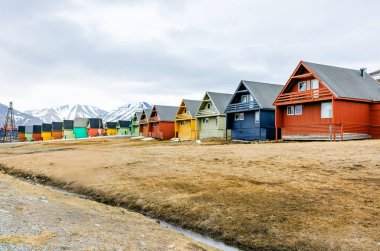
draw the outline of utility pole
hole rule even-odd
[[[13,102],[10,102],[9,105],[6,117],[4,124],[4,135],[2,139],[2,141],[3,143],[8,142],[12,142],[13,139],[16,139],[16,127],[15,123],[13,106]]]

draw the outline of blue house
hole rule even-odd
[[[231,140],[260,140],[275,139],[275,108],[273,104],[277,96],[283,88],[283,85],[279,85],[255,82],[241,80],[226,109],[227,119],[227,130],[231,130]]]

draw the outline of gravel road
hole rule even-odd
[[[65,193],[59,192],[47,187],[32,184],[0,173],[0,250],[216,250],[203,244],[165,228],[153,221],[148,220],[140,214],[134,213],[121,208],[109,206]]]

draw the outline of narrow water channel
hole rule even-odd
[[[197,241],[222,250],[229,251],[239,251],[239,249],[234,247],[229,246],[222,242],[215,240],[211,238],[197,233],[190,230],[187,230],[177,226],[175,226],[171,224],[164,221],[160,221],[160,225],[169,229],[176,232],[180,233]]]
[[[185,229],[157,219],[151,217],[145,216],[143,216],[149,220],[157,222],[163,227],[167,228],[175,232],[180,233],[188,237],[197,241],[208,245],[215,248],[226,251],[239,251],[239,249],[231,246],[229,246],[224,243],[220,241],[218,241],[207,236],[202,235],[190,230]],[[47,188],[60,193],[66,194],[66,195],[78,197],[84,199],[90,199],[91,201],[91,198],[85,195],[80,194],[55,187],[46,185],[44,185],[32,182],[29,180],[22,179],[22,180],[31,182],[32,183],[38,186],[46,187]]]

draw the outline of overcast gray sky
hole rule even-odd
[[[182,98],[201,99],[205,91],[228,92],[232,93],[241,79],[284,84],[300,60],[352,68],[368,67],[369,71],[380,68],[380,1],[320,0],[296,0],[278,1],[234,0],[229,1],[217,0],[132,0],[128,1],[90,0],[51,1],[47,0],[0,0],[0,104],[13,100],[17,109],[24,110],[76,103],[93,105],[109,110],[129,102],[143,101],[160,104],[178,105]]]

